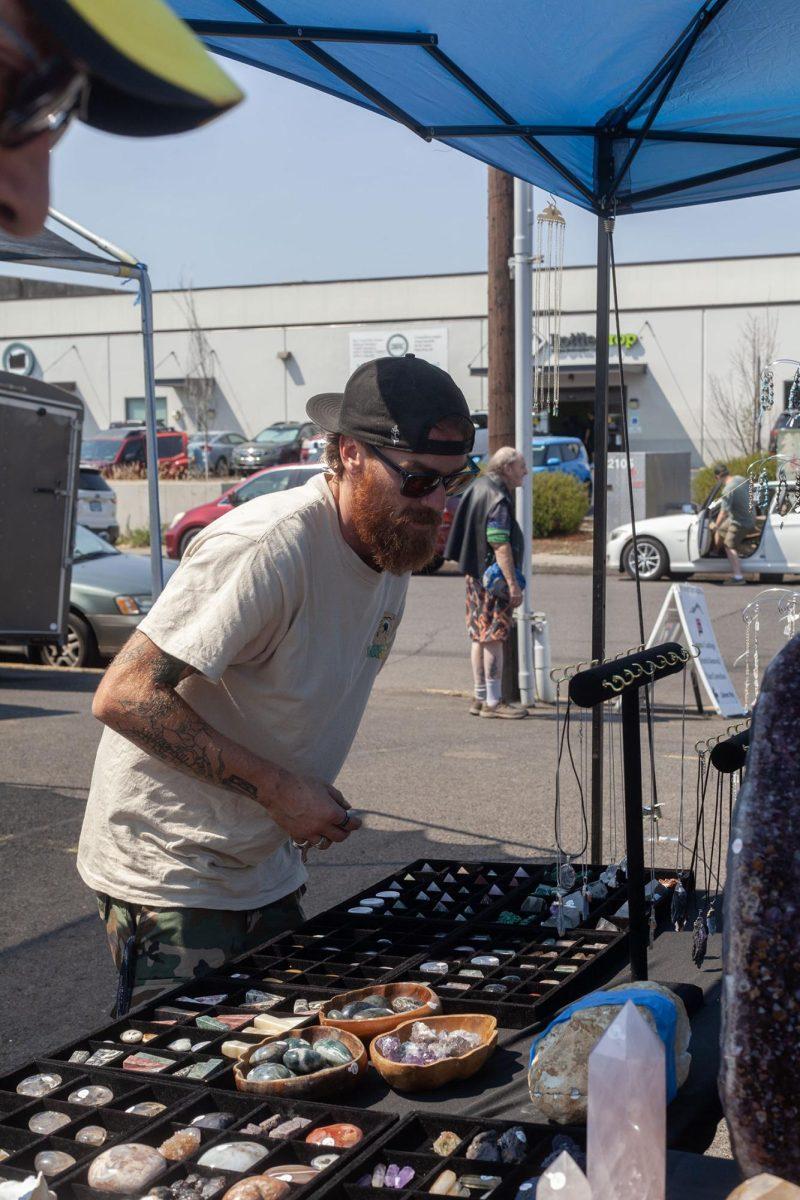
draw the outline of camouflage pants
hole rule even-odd
[[[131,1007],[150,1001],[164,991],[182,982],[203,976],[221,967],[228,960],[246,952],[282,932],[296,928],[305,919],[300,901],[305,887],[278,901],[254,910],[219,910],[192,908],[174,909],[151,909],[127,903],[98,893],[99,914],[105,925],[110,950],[116,967],[120,970],[126,941],[135,933],[135,978]]]

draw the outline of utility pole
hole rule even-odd
[[[515,446],[515,327],[514,286],[510,266],[514,245],[514,178],[490,166],[488,172],[488,447],[490,456],[501,446]],[[502,690],[503,700],[508,703],[518,700],[520,695],[517,676],[517,629],[514,621],[511,636],[506,644],[503,660]]]
[[[488,439],[490,455],[502,446],[515,444],[515,392],[514,287],[509,266],[514,240],[514,177],[489,166],[488,171]]]

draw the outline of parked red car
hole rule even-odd
[[[180,559],[191,541],[201,530],[237,505],[262,495],[302,485],[325,468],[322,463],[296,464],[266,468],[224,491],[218,498],[176,515],[165,534],[166,555],[171,559]],[[437,543],[435,557],[423,573],[430,574],[438,570],[444,561],[444,549],[459,497],[448,498]]]
[[[216,499],[176,515],[165,534],[165,544],[168,558],[180,560],[189,543],[201,530],[235,506],[259,496],[303,485],[313,476],[324,469],[323,464],[294,464],[267,468],[228,488]]]
[[[84,439],[81,450],[81,460],[85,465],[94,467],[105,475],[113,475],[116,467],[127,467],[145,473],[147,459],[144,423],[128,424],[118,423],[88,439]],[[186,432],[168,427],[159,427],[157,431],[158,473],[165,478],[182,478],[187,474],[189,463],[188,452],[188,436]]]

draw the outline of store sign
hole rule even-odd
[[[448,332],[446,327],[423,329],[402,327],[397,329],[350,332],[350,373],[364,363],[380,357],[402,357],[408,352],[426,360],[443,369],[448,370]]]
[[[3,369],[11,373],[26,376],[33,375],[36,365],[36,360],[33,350],[22,342],[12,342],[3,350],[2,361]]]
[[[594,351],[596,347],[596,336],[583,332],[576,332],[571,334],[561,335],[559,341],[560,349],[562,353]],[[638,333],[622,333],[619,337],[613,332],[609,337],[609,346],[614,347],[621,343],[624,350],[630,350],[639,343]],[[551,347],[555,345],[557,339],[556,335],[551,335]]]

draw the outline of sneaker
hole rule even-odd
[[[484,702],[476,698],[473,698],[469,710],[469,714],[479,716],[481,713],[484,706]]]
[[[526,718],[528,714],[526,709],[501,702],[494,706],[484,704],[479,716],[486,718],[519,719]]]
[[[734,576],[729,581],[730,585],[737,586],[745,585],[746,581],[743,576]]]

